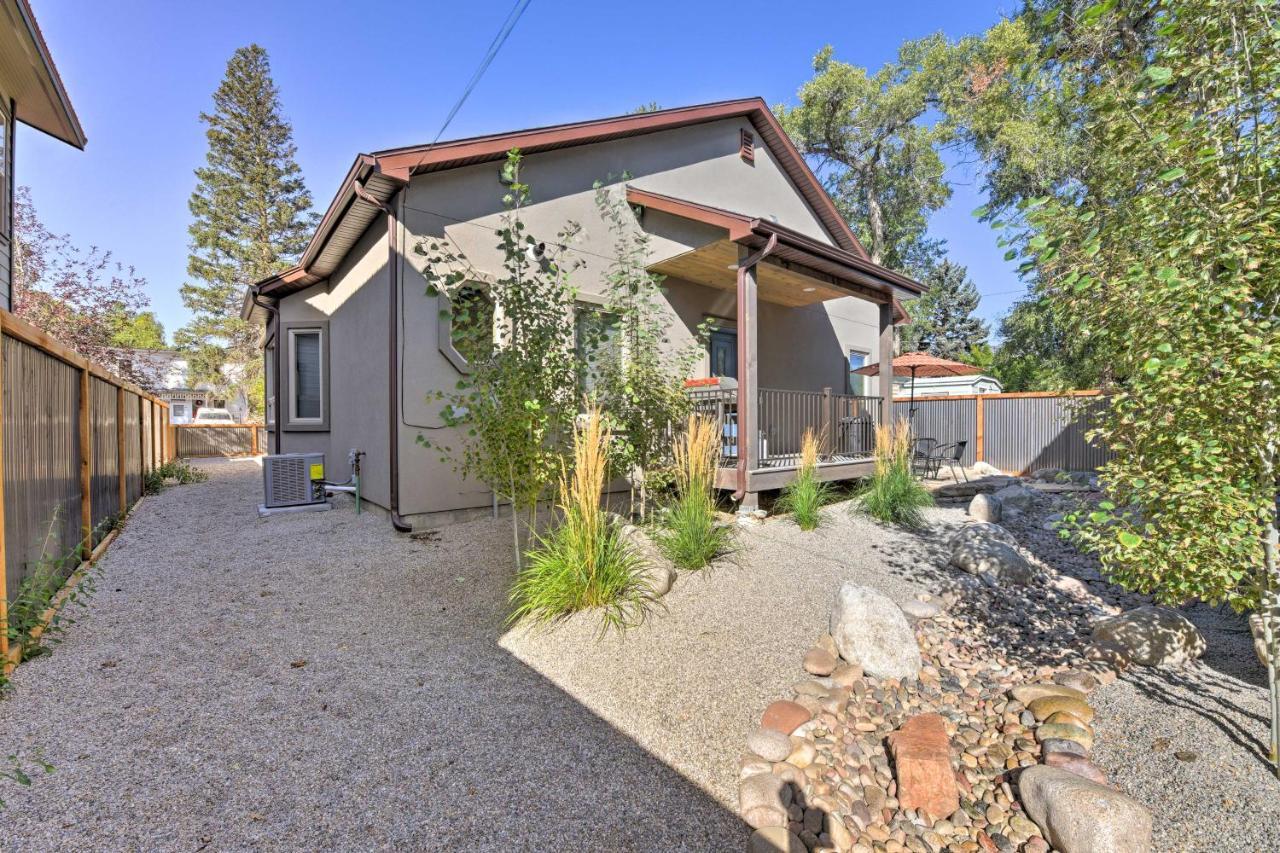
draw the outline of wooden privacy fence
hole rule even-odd
[[[9,599],[33,573],[55,561],[72,568],[108,536],[111,519],[121,517],[143,493],[145,474],[172,457],[172,445],[167,439],[168,407],[165,402],[94,364],[42,331],[6,311],[0,310],[0,469],[4,478],[0,497],[0,661],[9,661],[7,611]]]
[[[266,429],[262,425],[252,424],[187,424],[170,426],[171,444],[177,457],[186,458],[209,457],[227,457],[259,454],[267,449]]]
[[[925,397],[915,398],[914,434],[936,439],[939,443],[968,442],[962,461],[968,466],[982,460],[1007,473],[1022,474],[1042,468],[1095,471],[1111,457],[1105,448],[1090,443],[1084,438],[1094,417],[1106,403],[1098,391],[1073,391],[1063,394],[1041,392]],[[908,399],[896,398],[894,402],[895,418],[907,418],[910,404]]]

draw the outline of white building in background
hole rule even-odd
[[[915,379],[914,397],[941,396],[961,396],[1002,393],[1003,389],[999,381],[993,377],[983,374],[957,376],[921,378]],[[906,398],[912,395],[912,380],[907,378],[894,377],[894,398]]]
[[[132,369],[150,378],[148,385],[162,399],[169,403],[171,424],[189,424],[199,410],[206,407],[227,409],[237,423],[249,420],[250,405],[244,389],[233,385],[244,373],[244,365],[224,365],[223,372],[230,387],[226,390],[217,390],[207,383],[192,384],[190,380],[190,366],[187,354],[172,350],[117,350],[117,356],[122,363],[132,363]]]

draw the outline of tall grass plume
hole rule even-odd
[[[601,609],[602,629],[628,627],[641,622],[654,597],[652,587],[644,573],[645,563],[621,531],[619,523],[603,510],[600,499],[608,477],[611,434],[599,410],[592,408],[583,421],[575,426],[572,467],[563,466],[558,488],[559,523],[545,535],[536,536],[534,547],[528,551],[525,567],[518,573],[509,597],[513,606],[511,622],[523,620],[546,625],[583,609]]]
[[[924,525],[924,509],[934,504],[932,494],[912,475],[911,434],[909,422],[901,418],[893,424],[876,428],[876,452],[874,476],[858,495],[854,505],[867,514],[881,521],[906,527],[919,527]]]
[[[676,495],[661,517],[661,528],[655,535],[659,548],[677,567],[689,570],[701,569],[729,549],[733,529],[718,522],[715,498],[715,475],[720,459],[720,438],[717,421],[691,414],[684,429],[675,437],[672,450]]]
[[[820,446],[816,433],[811,429],[807,429],[802,439],[800,466],[797,471],[796,479],[785,487],[777,505],[779,511],[791,514],[793,519],[802,530],[809,531],[817,528],[821,522],[821,508],[832,500],[833,490],[829,483],[821,482],[818,478],[818,462],[820,454]]]

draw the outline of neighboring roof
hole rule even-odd
[[[931,378],[982,374],[982,369],[975,366],[938,357],[922,352],[909,352],[896,357],[891,361],[894,377]],[[879,364],[875,363],[852,372],[868,376],[877,376],[879,372]]]
[[[747,98],[552,126],[394,149],[359,155],[320,222],[298,266],[257,283],[246,299],[242,316],[249,318],[253,313],[252,292],[275,298],[304,289],[328,276],[380,210],[356,195],[355,188],[358,183],[371,195],[385,202],[414,175],[504,159],[513,147],[529,154],[647,134],[730,118],[746,117],[753,125],[781,168],[786,172],[839,247],[866,260],[869,256],[762,98]]]
[[[780,239],[773,255],[778,258],[803,264],[833,276],[880,290],[886,285],[899,287],[917,294],[925,290],[922,285],[907,277],[872,262],[860,254],[827,245],[795,230],[772,221],[628,186],[626,190],[628,202],[726,229],[730,240],[753,246],[763,245],[774,234]]]
[[[30,6],[28,0],[0,0],[0,89],[16,102],[15,119],[82,150],[87,141]]]

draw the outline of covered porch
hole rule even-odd
[[[917,283],[871,262],[856,242],[842,249],[773,222],[628,186],[628,202],[639,210],[644,228],[653,234],[684,225],[700,237],[692,248],[654,259],[649,270],[674,279],[733,293],[734,340],[732,353],[717,353],[713,340],[710,378],[695,381],[689,391],[696,411],[717,419],[722,439],[722,461],[716,485],[732,492],[746,510],[756,507],[761,492],[782,488],[794,479],[800,463],[801,438],[813,429],[820,441],[819,477],[827,482],[868,477],[874,468],[875,427],[891,418],[893,384],[880,381],[874,395],[842,393],[846,388],[814,390],[813,377],[793,376],[794,387],[780,387],[761,387],[760,311],[765,303],[773,310],[803,311],[833,300],[852,298],[874,305],[874,351],[868,356],[888,374],[894,347],[893,324],[907,320],[898,296],[913,297],[923,290]],[[814,341],[798,337],[794,340],[768,342],[772,350],[812,348]],[[717,369],[716,360],[731,357],[735,367],[730,379]]]

